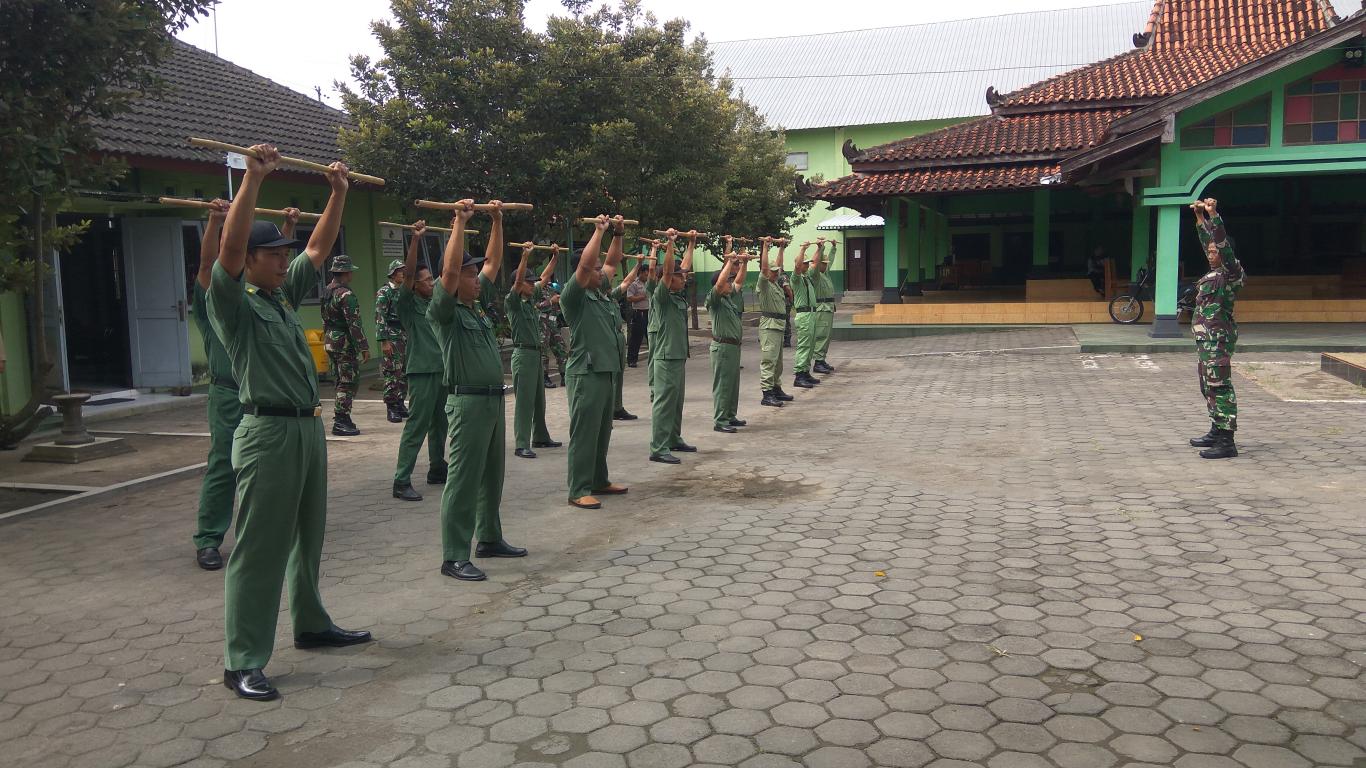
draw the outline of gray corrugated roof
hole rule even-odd
[[[1143,30],[1153,6],[1151,0],[1070,9],[1012,14],[947,22],[799,36],[711,43],[717,74],[729,72],[737,90],[775,126],[791,129],[877,124],[985,115],[990,112],[984,96],[989,85],[1003,94],[1081,66],[1133,49],[1132,35]]]
[[[337,146],[338,126],[350,124],[345,113],[193,46],[176,40],[171,54],[158,69],[169,87],[163,98],[139,100],[129,112],[108,120],[96,121],[98,147],[104,151],[138,156],[223,163],[223,153],[189,146],[187,137],[196,136],[242,145],[272,142],[286,155],[328,164],[341,156]]]

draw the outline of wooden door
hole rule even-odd
[[[845,273],[846,281],[846,291],[867,291],[867,265],[869,258],[869,240],[865,238],[852,238],[847,241]]]
[[[885,286],[884,282],[884,240],[880,238],[871,238],[866,241],[868,245],[868,255],[866,261],[866,267],[865,291],[882,290]]]

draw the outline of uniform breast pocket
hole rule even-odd
[[[485,326],[479,318],[473,315],[463,313],[460,317],[460,325],[465,332],[472,333],[480,333],[485,330]]]
[[[282,345],[288,343],[292,328],[285,321],[277,310],[272,307],[253,302],[251,306],[254,313],[256,337],[258,341],[271,344]]]

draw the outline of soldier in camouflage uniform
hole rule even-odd
[[[561,332],[560,289],[558,283],[549,283],[537,307],[540,311],[540,318],[543,340],[542,347],[543,353],[544,387],[551,390],[557,386],[552,380],[550,374],[550,358],[553,354],[556,361],[561,385],[565,385],[565,368],[568,354],[564,338]]]
[[[332,434],[342,436],[354,436],[360,433],[350,416],[354,398],[359,386],[359,366],[370,359],[368,344],[361,322],[359,301],[350,284],[355,268],[349,256],[343,254],[336,257],[330,269],[332,279],[323,292],[321,310],[324,328],[324,345],[331,362],[336,388]]]
[[[1245,273],[1237,257],[1213,198],[1192,204],[1200,240],[1205,249],[1210,271],[1198,281],[1192,324],[1199,356],[1198,368],[1201,392],[1205,396],[1212,425],[1208,434],[1190,441],[1192,446],[1204,448],[1199,455],[1208,459],[1232,458],[1238,455],[1234,438],[1237,416],[1237,401],[1232,381],[1231,358],[1236,349],[1238,330],[1234,315],[1234,302],[1245,281]]]
[[[377,291],[375,299],[375,313],[376,335],[382,351],[381,368],[388,421],[398,424],[410,415],[405,404],[408,389],[405,370],[407,357],[407,337],[399,317],[398,307],[399,289],[404,284],[406,273],[404,260],[394,259],[388,264],[388,281]]]

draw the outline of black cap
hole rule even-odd
[[[301,242],[296,239],[284,237],[277,225],[272,222],[258,220],[253,223],[247,246],[248,250],[259,248],[263,248],[287,246],[296,246]]]
[[[464,254],[461,266],[462,271],[466,267],[479,265],[485,262],[485,256],[475,256],[467,251]]]

